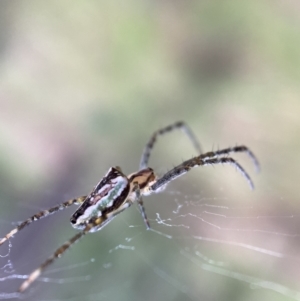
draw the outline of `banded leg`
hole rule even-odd
[[[136,198],[139,209],[140,212],[142,216],[147,229],[148,231],[151,227],[147,217],[145,209],[143,203],[142,196],[141,196],[139,184],[136,182],[134,182],[134,190],[136,194]]]
[[[84,230],[80,232],[74,236],[55,251],[49,258],[30,274],[26,280],[22,283],[18,290],[19,293],[23,292],[40,276],[42,272],[58,258],[62,256],[71,246],[87,233],[95,226],[99,224],[99,218],[94,221],[94,222],[87,225]]]
[[[234,146],[236,147],[232,147],[216,151],[208,152],[204,154],[203,154],[199,157],[204,160],[207,158],[211,158],[210,159],[222,156],[228,155],[232,153],[245,152],[250,158],[254,165],[257,173],[260,169],[260,165],[257,159],[253,153],[248,147],[244,146]]]
[[[74,236],[60,247],[43,263],[36,269],[32,272],[30,274],[27,279],[23,282],[18,290],[19,294],[23,292],[40,276],[43,271],[57,259],[61,257],[70,247],[86,234],[91,231],[92,233],[94,228],[100,229],[99,227],[103,228],[106,225],[117,215],[122,212],[129,207],[132,203],[124,203],[117,211],[113,212],[106,216],[92,218],[86,226],[85,229]]]
[[[241,174],[245,178],[249,185],[252,190],[254,189],[254,185],[250,177],[243,167],[233,159],[229,157],[215,158],[204,159],[206,154],[204,154],[197,157],[195,157],[186,161],[172,169],[156,181],[150,188],[150,190],[156,191],[164,188],[168,183],[177,178],[188,172],[191,168],[201,166],[211,165],[224,164],[229,164],[235,167]]]
[[[173,124],[158,130],[155,132],[153,134],[146,145],[146,146],[143,152],[140,163],[140,170],[146,168],[148,165],[150,155],[157,138],[157,136],[162,135],[166,133],[171,132],[176,129],[180,129],[185,133],[192,143],[197,152],[197,154],[201,154],[201,148],[199,143],[196,137],[190,128],[182,121],[180,121]]]
[[[22,222],[15,228],[5,235],[5,237],[0,240],[0,245],[1,245],[11,237],[24,228],[33,222],[34,222],[45,217],[50,215],[60,210],[62,210],[74,204],[80,204],[85,200],[86,196],[82,196],[75,199],[70,200],[58,205],[46,210],[41,211],[38,213],[32,216],[26,220]]]

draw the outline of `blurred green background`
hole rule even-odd
[[[199,168],[172,183],[164,193],[143,199],[154,231],[147,232],[138,211],[133,208],[126,211],[100,232],[87,236],[61,259],[56,262],[25,296],[25,300],[291,300],[300,300],[299,228],[300,208],[299,194],[300,98],[300,3],[291,0],[281,1],[192,1],[31,1],[1,0],[0,5],[0,228],[2,237],[18,222],[41,210],[71,198],[88,193],[111,166],[120,165],[126,174],[137,170],[143,147],[154,130],[179,120],[185,120],[198,136],[204,151],[240,144],[248,145],[261,161],[262,171],[258,176],[245,155],[235,156],[253,177],[257,189],[252,193],[243,178],[231,167]],[[9,299],[22,280],[6,279],[10,275],[27,275],[67,239],[76,233],[69,224],[72,208],[32,225],[1,248],[1,299]],[[160,139],[149,164],[160,174],[196,154],[188,140],[179,132]],[[221,263],[222,268],[237,274],[207,271]],[[204,241],[199,237],[205,237],[215,241]]]

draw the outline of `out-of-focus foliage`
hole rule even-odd
[[[78,195],[88,193],[110,166],[120,165],[127,174],[138,168],[140,154],[150,134],[160,127],[178,120],[185,120],[199,137],[204,150],[238,144],[248,145],[257,155],[262,165],[262,173],[257,176],[251,171],[251,165],[241,159],[253,177],[257,189],[253,194],[234,171],[220,167],[195,171],[185,179],[174,184],[172,189],[186,194],[204,192],[205,197],[225,197],[234,206],[244,202],[245,206],[264,205],[266,215],[299,214],[300,202],[298,189],[300,134],[300,4],[296,1],[220,1],[66,1],[25,1],[5,0],[0,2],[0,158],[1,236],[12,227],[10,223],[26,218],[37,211]],[[188,281],[189,293],[184,295],[170,279],[162,278],[166,282],[164,289],[156,290],[153,275],[154,262],[172,253],[173,243],[151,235],[150,246],[148,232],[139,229],[144,237],[139,240],[139,248],[155,261],[140,270],[138,260],[131,255],[111,259],[116,270],[106,277],[101,256],[89,269],[99,269],[98,280],[66,286],[38,284],[43,287],[30,300],[73,298],[77,294],[99,294],[105,287],[109,287],[102,297],[112,300],[253,300],[254,296],[261,300],[290,300],[284,296],[266,291],[253,292],[244,284],[205,273],[183,260],[181,269],[177,258],[170,262],[180,274],[187,267],[190,271]],[[15,237],[10,255],[17,274],[28,273],[74,232],[67,224],[70,211],[47,220]],[[143,223],[132,209],[126,216],[105,232],[91,236],[66,255],[65,266],[94,256],[87,251],[94,248],[106,257],[111,245],[124,244],[124,232],[118,232],[129,224]],[[150,162],[152,166],[161,173],[193,155],[193,149],[179,133],[159,140]],[[284,223],[270,222],[268,231],[298,234],[295,238],[273,235],[265,248],[278,249],[285,254],[294,255],[299,251],[299,222],[296,218],[294,227],[288,228]],[[292,268],[299,257],[289,265],[274,261],[272,276],[253,272],[255,276],[300,290],[296,285],[299,272]],[[156,212],[170,213],[170,201],[164,201],[165,196],[157,196],[157,203],[146,198],[146,206],[153,220]],[[242,255],[249,263],[247,274],[255,260],[256,253]],[[17,284],[6,281],[2,291],[13,291]],[[230,261],[240,256],[237,249],[231,249]],[[113,282],[118,271],[124,278],[120,284]],[[247,269],[238,262],[234,269]],[[236,234],[226,233],[226,238],[230,239]],[[287,277],[277,277],[283,270]],[[201,289],[196,286],[199,281],[203,283]],[[260,229],[265,226],[256,221]]]

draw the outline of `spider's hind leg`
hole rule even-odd
[[[20,223],[17,227],[12,230],[7,234],[6,234],[4,238],[0,239],[0,245],[1,245],[10,238],[18,232],[30,224],[36,221],[52,214],[60,210],[62,210],[74,204],[80,204],[85,200],[86,196],[82,196],[75,199],[70,200],[58,205],[48,209],[41,211],[36,214],[35,214],[26,220]]]
[[[57,259],[61,257],[71,246],[86,234],[94,227],[101,223],[103,221],[99,218],[92,220],[89,224],[87,224],[84,230],[78,233],[69,240],[59,247],[47,260],[42,263],[39,267],[29,274],[28,278],[22,283],[18,290],[19,294],[23,292],[40,276],[43,271]]]
[[[197,152],[197,154],[201,154],[201,148],[199,143],[196,137],[192,131],[185,122],[181,121],[175,123],[160,129],[153,133],[153,134],[146,145],[141,158],[140,165],[140,170],[146,168],[148,165],[149,160],[151,152],[158,136],[160,135],[164,135],[166,133],[171,132],[176,129],[180,129],[185,133],[192,143]]]

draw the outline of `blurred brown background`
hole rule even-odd
[[[154,130],[178,120],[185,120],[196,133],[205,151],[240,144],[248,145],[259,158],[263,171],[257,176],[246,155],[235,156],[253,177],[257,189],[252,193],[243,178],[229,166],[199,168],[172,183],[164,193],[145,198],[145,206],[153,228],[171,238],[146,230],[137,209],[132,208],[121,215],[102,231],[86,237],[48,270],[43,281],[37,282],[24,298],[31,300],[300,300],[299,271],[300,201],[298,195],[300,131],[300,3],[291,0],[281,1],[135,1],[26,1],[2,0],[0,4],[0,228],[2,237],[18,222],[38,211],[79,195],[88,193],[111,166],[120,165],[126,174],[136,170],[145,144]],[[10,254],[1,259],[1,293],[15,292],[21,280],[7,280],[8,275],[26,275],[67,239],[76,233],[68,223],[73,208],[36,223],[14,237],[10,244],[1,247],[1,255]],[[159,140],[149,164],[161,174],[196,153],[182,133],[175,133]],[[224,274],[206,270],[219,262],[225,263],[221,268],[238,274]],[[207,237],[218,242],[203,241],[198,237]],[[158,218],[162,219],[173,227],[160,224]],[[0,294],[0,298],[8,299],[9,295]]]

